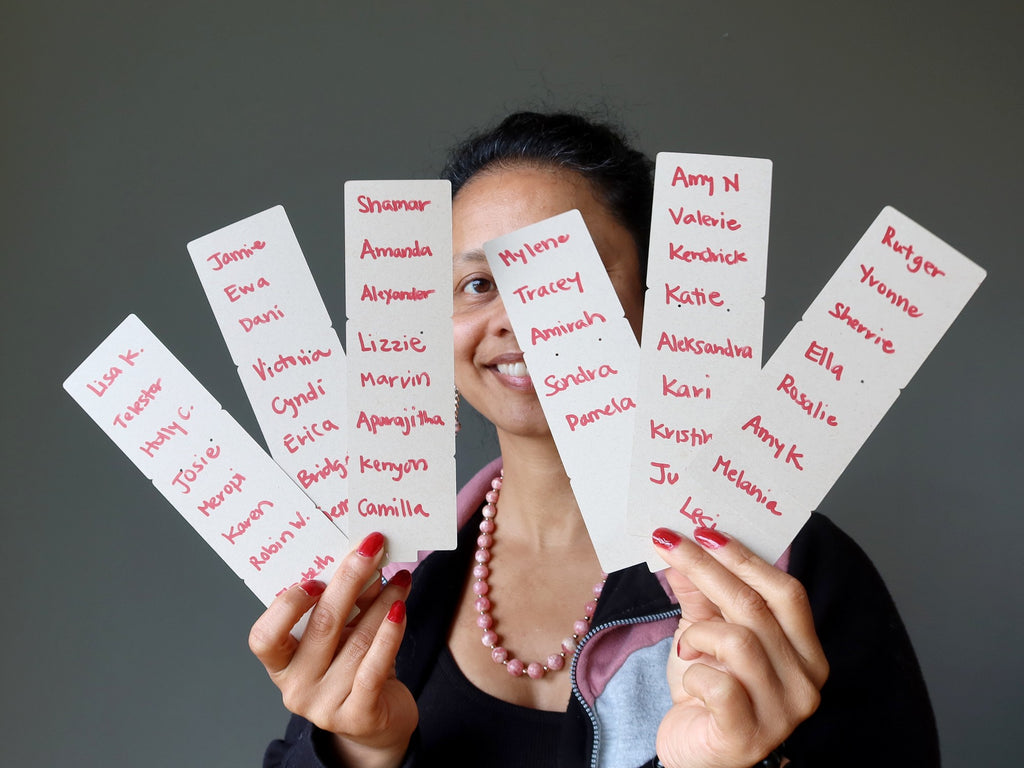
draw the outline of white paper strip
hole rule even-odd
[[[719,527],[743,540],[765,559],[776,561],[796,534],[983,280],[986,272],[891,206],[884,209],[773,356],[744,398],[737,402],[716,430],[714,442],[697,452],[680,481],[675,503],[651,512],[659,524],[687,531],[698,525]]]
[[[266,606],[287,587],[307,578],[329,579],[348,546],[345,538],[288,477],[139,320],[132,314],[102,343],[64,383],[64,388],[81,406]]]
[[[452,549],[456,545],[454,383],[453,361],[451,191],[448,181],[350,181],[345,183],[346,285],[349,414],[347,424],[350,453],[351,534],[356,540],[376,529],[388,537],[388,557],[394,561],[414,561],[419,550]]]
[[[627,535],[625,514],[629,469],[628,447],[632,444],[636,410],[635,379],[639,347],[580,213],[574,210],[545,220],[483,244],[485,253],[519,344],[592,541],[603,568],[610,572],[645,560],[650,551],[650,539]]]
[[[769,160],[723,156],[659,153],[656,166],[652,226],[638,386],[637,427],[634,438],[628,517],[630,532],[649,535],[652,528],[649,510],[678,506],[679,482],[692,454],[711,441],[720,419],[761,368],[772,166]]]
[[[347,441],[344,427],[346,410],[346,357],[283,207],[276,206],[188,243],[188,249],[272,456],[343,532],[347,527],[348,492]]]

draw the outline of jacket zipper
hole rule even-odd
[[[612,627],[649,623],[679,616],[681,615],[681,609],[677,608],[672,610],[631,619],[622,619],[607,622],[592,628],[580,641],[572,660],[570,668],[570,676],[573,695],[583,708],[591,722],[593,733],[593,738],[590,768],[597,768],[600,742],[600,727],[596,714],[584,698],[577,685],[576,671],[578,660],[583,648],[588,641],[599,632]]]

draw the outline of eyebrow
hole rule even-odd
[[[455,260],[462,262],[477,263],[482,262],[486,262],[486,253],[481,249],[474,249],[462,252],[455,255]]]

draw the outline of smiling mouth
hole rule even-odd
[[[519,361],[512,363],[500,363],[496,365],[497,371],[504,375],[522,378],[530,375],[525,362]]]

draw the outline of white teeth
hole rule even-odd
[[[496,367],[499,373],[515,377],[523,377],[528,376],[528,372],[526,364],[520,361],[521,362],[496,364],[498,365]]]

